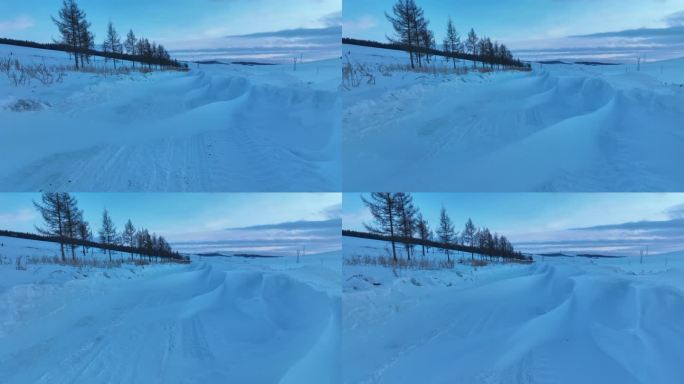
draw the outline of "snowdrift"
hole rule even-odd
[[[151,265],[144,268],[129,266],[103,270],[29,264],[26,271],[15,270],[14,263],[0,265],[0,377],[12,383],[67,383],[78,382],[101,383],[147,382],[152,383],[212,383],[235,382],[274,383],[304,382],[339,383],[340,309],[340,259],[338,254],[306,256],[299,265],[293,258],[249,261],[220,257],[195,259],[191,265]],[[55,254],[59,251],[54,244],[14,239],[4,239],[0,255],[12,259],[22,255]]]
[[[610,383],[679,383],[684,352],[680,346],[684,339],[684,328],[676,319],[684,315],[684,253],[652,257],[642,265],[637,258],[612,259],[554,258],[538,259],[534,265],[491,265],[481,269],[465,271],[398,271],[360,266],[345,266],[343,347],[344,383],[407,383],[419,382],[442,383],[564,383],[595,382]],[[384,249],[376,242],[354,240],[350,247],[357,252]],[[357,283],[360,276],[375,283],[364,286]]]
[[[684,59],[643,65],[640,72],[629,66],[535,65],[532,72],[504,72],[482,73],[475,71],[462,75],[439,73],[435,75],[391,69],[408,59],[400,52],[345,45],[344,50],[352,63],[361,63],[374,77],[374,84],[362,83],[359,87],[343,90],[344,162],[345,190],[424,190],[426,185],[432,191],[672,191],[684,189],[681,164],[684,159],[684,144],[681,121],[684,114]],[[452,65],[439,61],[432,65],[437,68]],[[462,62],[459,67],[471,69],[470,63]]]
[[[136,73],[109,75],[64,71],[64,81],[48,85],[33,81],[30,85],[13,86],[4,73],[0,73],[0,89],[4,95],[0,100],[0,152],[5,160],[0,167],[0,188],[7,191],[50,190],[75,191],[332,191],[341,189],[340,114],[341,103],[337,94],[340,76],[338,60],[302,64],[295,73],[290,66],[250,66],[218,64],[191,65],[190,72]],[[70,63],[67,54],[36,49],[0,45],[0,57],[9,57],[10,53],[23,64],[35,63],[50,66],[65,66]],[[93,64],[99,68],[110,68],[114,64],[97,62]]]

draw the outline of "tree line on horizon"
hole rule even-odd
[[[83,257],[87,255],[89,244],[95,244],[95,238],[91,225],[85,220],[83,210],[79,209],[77,199],[69,193],[44,192],[39,202],[33,201],[34,205],[43,218],[44,226],[35,228],[40,234],[54,238],[59,242],[62,262],[67,262],[65,250],[70,249],[72,262],[78,260],[76,249],[81,246]],[[151,233],[145,228],[136,229],[130,218],[126,223],[122,231],[119,233],[109,213],[106,208],[103,212],[100,228],[97,232],[97,239],[107,253],[111,262],[113,248],[124,247],[130,252],[132,259],[135,252],[142,260],[144,256],[150,260],[154,257],[182,260],[184,259],[178,252],[174,251],[164,237]]]
[[[365,229],[371,233],[387,237],[391,243],[393,260],[397,261],[396,243],[403,244],[409,261],[412,257],[416,243],[409,241],[402,241],[402,239],[416,239],[421,247],[423,257],[429,249],[429,244],[434,243],[442,244],[441,249],[446,255],[449,262],[453,246],[462,246],[470,251],[472,261],[477,253],[480,258],[489,257],[497,257],[522,260],[526,260],[525,256],[516,250],[505,235],[490,231],[487,227],[477,228],[469,217],[463,230],[459,232],[455,228],[445,208],[441,209],[439,222],[434,231],[413,201],[413,196],[409,193],[373,192],[369,197],[361,196],[364,204],[370,211],[373,220],[372,224],[364,223]]]
[[[447,25],[446,35],[442,44],[442,51],[438,49],[434,32],[429,27],[430,21],[425,17],[423,8],[417,5],[415,0],[397,0],[392,9],[392,14],[385,12],[386,19],[391,23],[395,33],[395,37],[386,36],[391,43],[402,47],[409,52],[411,68],[422,67],[424,62],[429,65],[434,55],[440,55],[446,57],[447,61],[452,60],[455,69],[458,58],[473,60],[473,67],[476,61],[480,61],[483,66],[488,65],[492,68],[497,67],[509,67],[528,68],[528,65],[515,58],[505,44],[494,41],[485,36],[479,37],[472,27],[463,41],[450,16]]]
[[[86,63],[90,63],[91,56],[98,55],[113,60],[115,69],[117,60],[125,60],[132,61],[134,66],[136,61],[145,64],[150,68],[154,65],[160,66],[183,67],[180,63],[172,58],[163,45],[151,42],[146,38],[137,38],[132,29],[128,33],[124,41],[122,41],[112,22],[108,22],[106,36],[102,43],[102,53],[96,50],[95,36],[91,29],[91,24],[87,19],[86,12],[78,6],[76,0],[63,0],[62,8],[58,11],[58,17],[51,17],[58,29],[61,36],[53,42],[70,48],[70,52],[73,56],[76,69],[83,67]]]

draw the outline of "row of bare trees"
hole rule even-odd
[[[137,38],[131,29],[123,42],[110,20],[108,25],[105,38],[102,44],[103,52],[98,52],[95,48],[95,36],[91,30],[91,24],[87,19],[86,12],[78,6],[76,0],[63,0],[62,8],[58,11],[58,17],[51,17],[60,32],[60,38],[54,42],[70,48],[69,52],[73,54],[76,70],[90,62],[91,56],[97,55],[113,60],[116,68],[116,60],[128,60],[133,62],[135,67],[135,61],[151,66],[156,65],[161,66],[182,67],[180,63],[172,59],[168,52],[162,45],[151,42],[146,38]]]
[[[497,67],[518,67],[522,68],[528,66],[515,58],[505,44],[493,41],[488,37],[478,37],[473,28],[463,40],[450,17],[448,21],[446,34],[442,44],[443,50],[439,51],[436,44],[434,32],[429,28],[430,21],[425,17],[423,9],[416,4],[415,0],[397,0],[392,9],[392,14],[385,13],[387,20],[391,23],[395,33],[394,37],[387,37],[390,42],[405,47],[409,54],[412,68],[421,67],[425,64],[429,64],[435,55],[441,55],[452,61],[455,69],[458,58],[472,59],[474,67],[479,60],[483,67],[488,65],[492,68]]]
[[[488,257],[493,258],[498,257],[507,258],[524,259],[523,255],[516,251],[506,236],[494,233],[485,227],[477,228],[469,217],[462,232],[457,231],[445,208],[441,209],[439,222],[434,231],[413,201],[413,196],[409,193],[374,192],[368,197],[362,196],[362,201],[370,211],[374,222],[364,224],[369,233],[385,236],[391,241],[393,259],[397,261],[397,242],[404,246],[408,260],[413,256],[416,243],[420,244],[423,257],[429,249],[431,244],[438,244],[449,260],[454,248],[460,245],[471,252],[471,260],[478,254],[480,258]],[[409,241],[401,241],[406,240],[420,240],[419,242]]]
[[[79,209],[77,199],[69,193],[43,193],[39,202],[34,201],[34,205],[41,215],[44,221],[44,226],[36,228],[39,233],[57,239],[60,245],[62,262],[68,261],[66,255],[70,251],[72,261],[78,261],[77,249],[80,245],[83,257],[86,257],[89,249],[93,244],[101,245],[103,250],[107,252],[110,262],[112,261],[112,250],[125,247],[130,253],[132,258],[136,252],[141,258],[145,257],[174,258],[181,259],[180,255],[174,251],[164,237],[152,234],[145,228],[136,229],[129,218],[121,234],[119,233],[108,211],[104,210],[98,236],[99,243],[95,243],[93,232],[89,223],[85,220],[83,210]]]

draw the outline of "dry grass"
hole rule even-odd
[[[43,256],[39,257],[27,257],[26,260],[25,265],[31,264],[32,265],[44,265],[49,264],[65,266],[70,266],[79,268],[84,267],[101,268],[105,269],[118,268],[122,266],[123,262],[120,260],[113,260],[110,262],[107,258],[107,260],[92,258],[82,258],[72,259],[68,256],[64,261],[58,256]]]
[[[17,59],[10,57],[0,59],[0,72],[5,73],[11,84],[15,86],[30,85],[34,80],[44,85],[50,85],[63,82],[65,75],[65,71],[58,67],[49,67],[43,63],[39,64],[24,65]]]
[[[343,65],[343,87],[349,89],[358,87],[364,82],[369,85],[374,85],[376,81],[371,68],[361,63],[352,63],[348,55],[345,55],[345,62]]]
[[[11,84],[16,87],[21,86],[30,86],[34,81],[46,86],[58,83],[62,83],[68,72],[73,71],[98,75],[103,76],[114,76],[129,75],[133,73],[147,74],[157,71],[169,71],[188,72],[189,68],[162,67],[161,69],[157,69],[141,66],[136,67],[124,66],[116,68],[92,65],[84,66],[78,69],[72,66],[64,65],[55,65],[49,66],[44,63],[23,65],[16,57],[9,56],[6,58],[0,58],[0,72],[5,74],[8,78]]]
[[[21,257],[17,257],[15,260],[15,268],[18,270],[26,271],[27,269],[27,261],[23,260],[23,258]]]
[[[376,78],[375,74],[379,74],[385,77],[390,77],[397,73],[404,73],[409,72],[427,75],[437,76],[456,75],[461,76],[466,75],[471,71],[479,73],[489,73],[497,71],[516,71],[529,72],[532,68],[521,68],[513,67],[497,68],[477,66],[476,68],[465,66],[439,66],[435,64],[412,68],[410,64],[365,64],[352,61],[349,54],[345,54],[343,66],[343,88],[348,89],[357,88],[363,84],[372,85],[376,84]]]
[[[473,260],[468,260],[467,263],[474,267],[483,267],[488,265],[488,262],[484,260],[480,259],[475,259]]]
[[[453,269],[455,265],[454,260],[438,260],[423,258],[414,258],[410,260],[406,258],[397,258],[396,260],[390,256],[351,255],[353,256],[344,258],[344,264],[352,266],[362,265],[366,265],[386,267],[395,270],[409,269],[428,270]]]
[[[436,66],[426,66],[411,68],[410,64],[393,64],[389,65],[379,65],[378,70],[385,76],[391,76],[393,72],[412,72],[437,76],[440,75],[464,75],[469,72],[468,68],[456,66],[456,68],[445,66],[438,67]]]

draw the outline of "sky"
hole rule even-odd
[[[144,36],[165,45],[170,52],[181,59],[242,58],[256,58],[268,61],[290,60],[293,55],[303,55],[306,61],[340,57],[341,16],[341,0],[299,0],[295,1],[261,0],[121,0],[114,1],[79,0],[78,3],[86,12],[98,42],[104,37],[108,21],[112,21],[120,35],[125,35],[130,28],[139,36]],[[50,17],[57,15],[62,0],[0,1],[0,37],[46,42],[52,41],[59,34]]]
[[[165,236],[174,248],[182,252],[251,252],[269,255],[292,254],[305,245],[308,254],[340,250],[341,206],[341,195],[332,193],[310,194],[283,193],[215,194],[136,194],[118,193],[106,194],[76,193],[76,197],[87,221],[91,223],[94,234],[100,226],[102,213],[106,207],[120,232],[129,217],[136,227],[146,227],[152,232]],[[24,232],[35,232],[35,227],[42,225],[42,218],[33,206],[33,200],[40,201],[40,194],[20,193],[2,193],[0,197],[0,229]]]
[[[640,56],[649,61],[684,57],[684,0],[470,0],[416,0],[417,4],[423,8],[439,44],[443,39],[448,18],[452,18],[457,29],[463,36],[473,27],[478,34],[484,34],[507,45],[517,56],[529,60],[547,59],[586,60],[629,62]],[[392,36],[391,26],[385,18],[384,12],[390,13],[395,0],[345,0],[343,15],[343,36],[348,37],[384,41],[386,35]]]
[[[432,227],[436,228],[442,206],[446,209],[457,230],[461,230],[468,218],[472,219],[477,227],[487,226],[492,231],[506,235],[518,249],[529,252],[597,253],[615,255],[637,255],[648,245],[650,253],[666,253],[684,250],[684,194],[655,194],[623,193],[611,194],[593,193],[587,194],[539,193],[489,194],[464,194],[415,193],[414,201]],[[343,229],[365,230],[363,223],[371,223],[372,219],[359,194],[347,193],[343,199]]]

